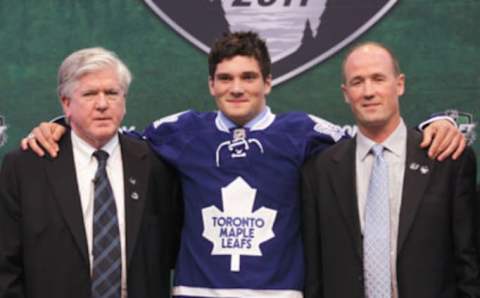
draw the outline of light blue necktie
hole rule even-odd
[[[383,157],[384,146],[376,143],[371,150],[375,159],[373,165],[370,178],[365,209],[365,225],[363,242],[364,256],[364,270],[366,297],[371,298],[392,298],[391,289],[390,250],[390,213],[389,202],[388,179],[388,170],[386,162]]]

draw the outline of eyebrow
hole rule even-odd
[[[239,74],[240,76],[247,75],[251,75],[260,76],[261,74],[260,72],[251,70],[246,70],[248,71],[244,71]],[[229,72],[220,72],[215,74],[215,77],[220,76],[233,76],[235,75]]]

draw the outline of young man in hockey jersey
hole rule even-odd
[[[209,58],[209,89],[220,111],[203,113],[192,111],[183,112],[155,121],[141,135],[163,158],[176,167],[181,177],[184,197],[184,222],[181,245],[175,273],[173,295],[177,297],[269,297],[302,298],[304,262],[300,225],[299,168],[309,156],[326,148],[346,137],[338,127],[324,120],[302,113],[288,113],[275,115],[266,104],[266,97],[271,89],[271,63],[265,43],[256,34],[243,32],[225,35],[213,45]],[[456,132],[435,131],[439,128],[432,124],[426,134],[426,144],[433,134],[448,136],[441,141],[437,139],[431,153],[437,158],[435,148],[446,149],[446,155],[459,154],[463,148],[463,138]],[[35,135],[54,156],[56,147],[52,142],[59,138],[60,132],[56,127],[43,125],[41,129],[34,130]],[[40,149],[31,137],[23,141],[24,146],[28,143],[33,149]],[[41,131],[49,135],[45,137]],[[48,133],[53,130],[53,136]]]

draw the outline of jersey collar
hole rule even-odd
[[[275,119],[275,114],[272,113],[270,108],[267,105],[264,110],[254,118],[242,127],[247,128],[251,131],[259,130],[263,130],[272,124]],[[218,130],[228,133],[232,128],[239,127],[235,123],[228,118],[225,114],[220,111],[217,111],[217,115],[215,121],[216,126]]]

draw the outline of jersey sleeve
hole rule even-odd
[[[155,121],[148,126],[140,136],[150,145],[155,152],[171,163],[175,164],[181,154],[183,148],[188,142],[191,137],[190,136],[188,127],[190,123],[192,111],[185,111],[178,113],[161,118]],[[131,132],[128,134],[137,134],[139,133]]]
[[[310,122],[309,127],[307,131],[307,141],[306,150],[305,154],[307,158],[320,152],[338,142],[344,139],[352,138],[347,131],[341,128],[341,127],[321,118],[313,115],[307,114],[308,118]]]

